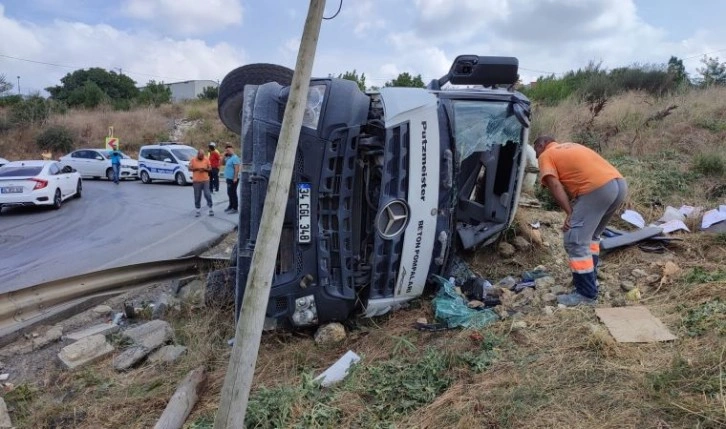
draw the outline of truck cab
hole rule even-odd
[[[525,169],[524,147],[528,138],[530,107],[528,99],[512,88],[517,79],[517,59],[509,57],[485,57],[468,55],[458,57],[447,75],[430,83],[427,88],[387,88],[364,94],[355,82],[333,78],[311,79],[267,313],[268,322],[274,326],[301,327],[343,320],[357,313],[370,317],[387,313],[422,295],[431,274],[445,275],[452,252],[489,244],[512,223]],[[234,274],[227,287],[234,288],[235,306],[239,313],[260,223],[263,205],[291,82],[282,80],[241,84],[242,76],[260,76],[260,69],[251,74],[249,65],[245,73],[231,72],[220,87],[220,116],[230,129],[239,130],[242,140],[240,206],[237,250],[233,260]],[[283,75],[277,68],[272,74]]]

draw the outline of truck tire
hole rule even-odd
[[[232,308],[235,304],[235,291],[237,271],[235,267],[229,267],[224,269],[210,272],[207,276],[207,280],[205,289],[204,300],[206,306],[216,308]]]
[[[276,82],[283,86],[287,86],[291,84],[294,71],[286,67],[272,64],[262,63],[255,63],[242,66],[228,73],[220,84],[218,99],[218,112],[220,119],[229,130],[239,135],[241,132],[241,119],[240,115],[243,101],[243,91],[245,85],[260,85],[271,82]]]

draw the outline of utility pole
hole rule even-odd
[[[21,95],[20,82],[20,77],[18,74],[17,79],[17,87],[18,95]]]
[[[222,391],[222,396],[215,420],[214,429],[235,429],[243,427],[254,373],[271,286],[297,148],[306,103],[313,63],[326,0],[311,0],[304,28],[289,97],[284,115],[262,214],[264,221],[260,227],[248,277],[242,306],[237,324],[234,344]]]

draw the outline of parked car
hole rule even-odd
[[[110,155],[111,151],[104,149],[79,149],[59,158],[59,160],[63,166],[69,165],[76,170],[84,177],[100,178],[104,177],[109,180],[113,180],[113,173],[111,165]],[[120,174],[120,179],[138,179],[138,162],[122,152],[122,156]]]
[[[154,180],[173,181],[179,185],[185,185],[192,182],[192,175],[188,168],[189,161],[198,153],[197,149],[177,142],[163,142],[155,144],[141,147],[138,158],[139,172],[139,176],[142,182],[146,184],[150,183]]]
[[[64,201],[72,197],[80,198],[82,194],[82,181],[81,176],[76,170],[69,166],[63,166],[57,161],[16,161],[3,165],[0,169],[0,212],[3,207],[20,206],[51,206],[58,210]]]
[[[4,158],[0,158],[0,167],[8,163],[10,162],[8,160]]]
[[[287,326],[299,327],[345,319],[358,310],[367,316],[381,315],[420,296],[432,275],[446,275],[454,252],[491,244],[512,223],[522,186],[525,164],[524,148],[529,136],[530,101],[513,87],[518,77],[518,60],[514,57],[457,56],[448,74],[431,82],[427,88],[385,88],[373,93],[362,93],[355,82],[328,77],[311,79],[267,312],[268,321]],[[229,72],[220,86],[218,105],[220,119],[231,130],[243,136],[242,169],[237,251],[231,263],[237,267],[211,273],[207,283],[210,292],[231,290],[239,313],[253,254],[285,107],[290,93],[291,69],[267,64],[251,64]],[[459,87],[441,88],[448,83]]]

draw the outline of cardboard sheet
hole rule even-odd
[[[626,343],[642,343],[664,341],[671,341],[677,339],[665,326],[662,322],[651,314],[647,307],[640,306],[630,306],[632,307],[600,308],[595,309],[596,314],[606,326],[611,334],[617,342]]]

